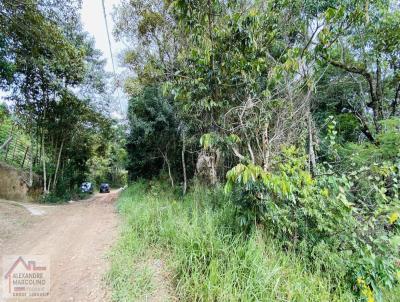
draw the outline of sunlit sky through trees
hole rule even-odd
[[[81,17],[82,22],[86,31],[88,31],[95,38],[96,42],[96,47],[102,51],[104,56],[107,60],[106,71],[112,72],[111,58],[108,44],[106,28],[104,20],[102,4],[102,0],[83,0],[82,6]],[[117,72],[121,70],[117,61],[118,52],[120,51],[122,46],[114,40],[111,32],[114,25],[111,14],[112,12],[113,6],[118,4],[122,1],[118,0],[105,0],[105,4],[109,26],[111,40],[112,50],[113,52],[116,70]]]
[[[113,72],[112,64],[112,60],[108,43],[106,26],[103,13],[102,0],[83,0],[82,4],[81,19],[85,30],[95,38],[96,44],[96,48],[100,49],[107,61],[106,67],[106,71]],[[122,0],[105,0],[105,6],[109,28],[111,41],[111,46],[114,59],[115,70],[118,78],[122,71],[118,59],[118,55],[122,48],[122,45],[115,40],[112,34],[112,30],[114,26],[111,14],[112,15],[113,6],[118,5]],[[121,88],[114,91],[113,98],[112,107],[116,107],[112,112],[112,116],[119,119],[125,115],[127,104],[126,106],[127,101]]]
[[[106,71],[111,73],[113,72],[111,56],[107,38],[107,33],[103,13],[102,0],[82,0],[81,20],[85,31],[95,38],[95,45],[102,53],[107,62],[105,67]],[[114,25],[112,18],[112,13],[113,7],[121,2],[120,0],[105,0],[105,5],[110,32],[111,44],[117,77],[122,74],[123,68],[119,65],[118,55],[124,46],[115,40],[112,34],[112,32]],[[119,119],[123,116],[126,110],[126,106],[127,101],[122,89],[114,89],[112,96],[112,100],[110,106],[112,116]],[[0,90],[0,103],[5,101],[5,97],[9,95],[7,92]],[[115,86],[115,80],[113,79],[111,85]]]

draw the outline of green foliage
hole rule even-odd
[[[275,171],[267,172],[252,164],[245,165],[239,164],[227,173],[226,193],[231,192],[233,201],[236,206],[239,223],[245,227],[262,225],[271,236],[278,238],[283,247],[296,250],[302,253],[314,263],[318,270],[329,271],[329,275],[338,281],[344,278],[351,284],[356,284],[356,278],[361,278],[372,288],[377,301],[381,301],[382,288],[387,287],[391,288],[397,284],[397,264],[399,260],[397,239],[399,234],[396,224],[399,205],[397,180],[398,176],[396,166],[384,165],[377,165],[339,177],[326,174],[313,179],[306,169],[306,159],[294,147],[283,149]],[[370,176],[366,179],[362,176],[365,171]]]
[[[179,162],[179,158],[176,150],[179,143],[179,138],[178,127],[174,110],[170,100],[162,95],[158,87],[145,88],[143,92],[133,97],[130,101],[128,112],[128,116],[131,127],[127,142],[127,148],[129,156],[129,168],[130,176],[134,178],[141,177],[151,177],[158,174],[167,160],[174,164],[174,161]]]
[[[236,232],[236,227],[232,221],[234,210],[218,188],[214,192],[201,187],[196,187],[182,200],[178,200],[166,184],[154,182],[137,182],[127,189],[120,198],[118,208],[124,219],[122,236],[111,254],[112,264],[107,279],[113,288],[112,301],[129,301],[141,299],[152,294],[157,287],[156,277],[146,264],[155,259],[161,259],[172,280],[164,280],[173,284],[172,296],[184,301],[357,301],[351,291],[345,289],[343,285],[335,283],[328,277],[324,277],[322,272],[309,270],[308,260],[292,252],[282,252],[277,241],[273,240],[260,231],[251,232],[247,238]]]
[[[10,60],[7,56],[6,43],[7,43],[4,35],[0,33],[0,87],[1,87],[5,86],[11,82],[14,72],[14,66]]]
[[[4,144],[10,137],[10,133],[13,133],[13,138],[10,142],[0,153],[0,159],[8,164],[20,169],[26,169],[28,160],[27,159],[27,151],[30,145],[29,138],[27,134],[22,129],[21,125],[16,124],[15,118],[9,110],[5,104],[0,104],[0,145]]]
[[[346,142],[337,147],[338,156],[341,160],[339,163],[337,168],[345,171],[361,169],[371,170],[374,164],[377,165],[387,165],[395,167],[399,159],[399,151],[400,131],[399,133],[400,122],[398,118],[394,118],[381,121],[382,131],[376,138],[377,140],[376,145],[369,142],[358,143]]]
[[[195,166],[203,161],[216,180],[228,170],[225,191],[233,203],[235,213],[225,227],[243,231],[249,236],[231,249],[238,250],[254,241],[254,232],[273,237],[278,248],[301,256],[312,270],[329,279],[332,284],[358,293],[358,300],[381,301],[383,289],[397,286],[399,190],[399,158],[400,130],[398,117],[400,97],[399,74],[399,10],[393,1],[248,1],[125,1],[117,10],[117,36],[129,43],[124,62],[136,74],[125,83],[131,97],[129,119],[131,129],[127,143],[131,176],[153,177],[164,167],[174,179],[182,179],[182,168],[187,161],[192,176]],[[212,259],[202,271],[210,271],[210,281],[204,294],[188,296],[193,300],[226,300],[232,297],[220,288],[220,273],[230,266],[218,262],[224,255],[214,258],[208,254],[201,254],[202,259]],[[192,280],[190,273],[178,271],[190,280],[187,286],[200,292],[205,285]],[[199,238],[198,249],[209,251],[209,245],[195,231],[186,237]],[[217,246],[225,246],[206,225],[202,225],[208,238],[215,239]],[[142,222],[154,226],[153,216],[148,211],[150,221]],[[264,298],[255,287],[255,300]],[[252,300],[245,293],[236,300]],[[156,230],[150,240],[159,240]]]
[[[7,139],[7,135],[10,131],[12,127],[12,121],[10,113],[7,108],[8,107],[4,104],[0,104],[0,141],[3,142]]]
[[[86,199],[91,197],[92,195],[88,193],[82,193],[80,189],[70,190],[67,188],[59,186],[57,190],[48,194],[44,195],[43,194],[38,202],[55,204],[60,203],[64,203],[70,201],[76,201]]]
[[[22,0],[17,2],[8,0],[0,2],[0,86],[10,92],[9,100],[13,102],[11,115],[14,123],[17,123],[32,153],[32,170],[42,176],[44,192],[52,191],[53,195],[62,197],[64,190],[72,192],[93,173],[95,180],[108,181],[113,184],[123,185],[126,181],[126,174],[124,168],[126,157],[123,139],[114,137],[116,130],[111,128],[112,121],[108,118],[109,104],[105,110],[103,101],[105,97],[107,74],[104,70],[105,62],[100,51],[94,48],[94,40],[83,30],[79,12],[81,0],[69,0],[60,2],[49,0]],[[14,134],[9,129],[1,134],[7,137]],[[96,161],[102,161],[101,165],[95,165]]]
[[[221,139],[219,136],[214,133],[205,133],[207,134],[203,134],[200,139],[200,145],[206,150],[213,149],[211,148],[216,147],[217,144],[220,143]]]

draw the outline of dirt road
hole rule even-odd
[[[8,229],[7,234],[0,233],[0,256],[7,255],[49,255],[51,263],[51,298],[45,301],[57,302],[72,301],[77,302],[108,301],[108,294],[104,284],[103,277],[107,270],[107,261],[105,257],[117,235],[118,220],[114,205],[119,192],[113,192],[108,194],[97,195],[90,199],[65,205],[43,207],[44,216],[29,218],[30,214],[21,214],[22,209],[9,210],[7,214],[0,215],[2,229]],[[22,220],[27,222],[15,226],[16,221]],[[4,207],[0,207],[0,211],[5,211]],[[11,224],[8,228],[3,224]],[[11,217],[17,215],[21,217]]]

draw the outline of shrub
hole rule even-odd
[[[47,203],[60,203],[67,202],[71,200],[80,200],[88,198],[93,195],[86,193],[81,192],[81,190],[77,189],[75,190],[55,191],[41,196],[40,202]]]
[[[239,164],[227,173],[226,193],[230,193],[237,210],[237,216],[242,226],[248,231],[253,226],[262,226],[268,234],[278,239],[282,247],[300,252],[311,261],[315,270],[329,273],[338,283],[345,278],[351,288],[355,285],[361,295],[369,296],[369,288],[377,300],[381,300],[382,288],[394,286],[397,282],[399,235],[398,211],[399,207],[397,180],[393,169],[385,164],[373,166],[368,170],[373,179],[378,178],[376,182],[366,182],[359,178],[357,173],[337,176],[320,168],[321,175],[313,179],[307,170],[306,157],[294,147],[284,148],[278,159],[276,169],[270,172],[263,171],[261,167],[251,164]],[[368,186],[372,198],[362,196]],[[394,185],[388,186],[388,181]]]
[[[134,184],[123,193],[119,200],[118,207],[124,218],[123,231],[122,236],[112,253],[112,266],[107,278],[113,289],[113,301],[135,301],[149,295],[156,286],[151,275],[147,275],[142,263],[150,256],[164,259],[171,274],[175,294],[180,301],[331,301],[350,301],[355,300],[350,290],[345,290],[340,282],[333,282],[329,276],[308,269],[308,260],[291,251],[283,252],[275,241],[259,230],[253,230],[246,237],[236,231],[235,224],[232,220],[235,209],[219,189],[212,190],[196,185],[183,199],[179,199],[168,186],[154,182],[146,183],[140,182]]]

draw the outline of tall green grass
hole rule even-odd
[[[152,272],[144,264],[147,259],[162,258],[166,263],[167,268],[171,273],[171,282],[174,290],[173,297],[183,301],[356,301],[350,289],[344,285],[330,280],[327,273],[322,274],[311,270],[306,260],[293,253],[283,251],[276,246],[273,240],[264,237],[262,231],[256,231],[245,238],[235,228],[233,208],[220,192],[197,187],[183,199],[178,199],[168,187],[155,182],[138,182],[129,187],[120,197],[118,207],[124,221],[121,238],[111,254],[112,265],[107,279],[113,290],[112,297],[114,301],[133,301],[142,300],[149,296],[158,285],[153,283]]]

